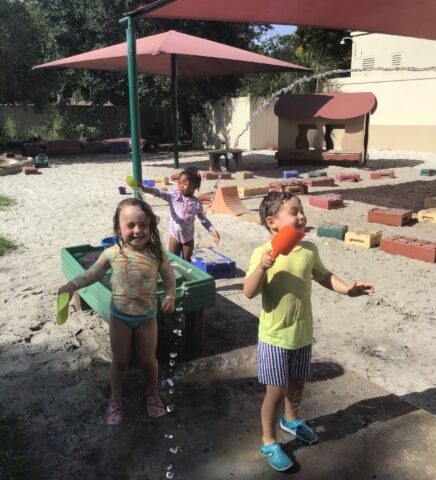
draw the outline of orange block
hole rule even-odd
[[[249,213],[248,209],[242,205],[240,198],[238,194],[238,189],[236,185],[232,186],[221,187],[217,188],[215,196],[210,205],[209,210],[215,213],[225,213],[237,216],[242,215]]]

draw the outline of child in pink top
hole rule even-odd
[[[112,268],[111,283],[112,297],[110,327],[110,340],[113,357],[111,368],[111,385],[112,393],[105,417],[107,424],[120,424],[124,419],[124,403],[122,395],[123,382],[128,368],[132,347],[132,339],[135,343],[137,359],[147,379],[147,389],[146,402],[148,414],[153,417],[164,415],[166,411],[158,393],[158,363],[156,357],[157,335],[157,298],[156,294],[158,273],[162,278],[166,294],[160,309],[165,312],[173,312],[176,293],[176,279],[167,255],[163,252],[157,227],[158,219],[146,202],[136,199],[128,199],[119,203],[114,216],[114,232],[117,237],[117,244],[103,251],[97,261],[85,272],[59,289],[59,293],[68,292],[71,298],[75,291],[90,285],[103,277],[108,268]]]
[[[194,247],[195,217],[199,219],[201,224],[210,232],[216,245],[219,241],[220,237],[218,232],[206,216],[202,203],[198,198],[194,196],[195,190],[199,189],[201,185],[201,175],[197,168],[193,167],[189,167],[180,174],[178,181],[178,189],[170,192],[166,192],[156,188],[146,186],[138,185],[143,191],[157,197],[164,199],[169,203],[171,216],[170,225],[170,232],[169,251],[177,255],[183,252],[183,258],[190,263]]]

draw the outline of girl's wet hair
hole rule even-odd
[[[162,246],[158,229],[159,217],[155,215],[150,205],[141,199],[130,198],[122,201],[117,206],[113,219],[113,229],[117,239],[117,243],[120,248],[120,252],[123,253],[123,243],[120,234],[120,213],[123,208],[127,206],[137,206],[144,212],[149,221],[150,235],[150,239],[146,245],[146,248],[161,262],[163,258]]]
[[[184,170],[181,173],[179,177],[186,176],[188,179],[190,188],[192,186],[194,190],[200,189],[201,183],[201,175],[199,170],[195,167],[189,167]]]
[[[263,224],[269,232],[269,229],[266,223],[266,218],[272,216],[270,217],[275,217],[280,208],[282,204],[286,202],[296,196],[290,192],[284,191],[276,191],[272,190],[264,197],[259,207],[259,213],[262,226]]]

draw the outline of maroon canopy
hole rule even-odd
[[[247,73],[289,71],[311,71],[306,68],[269,57],[219,43],[174,31],[169,31],[164,33],[137,39],[136,43],[137,57],[137,72],[142,73],[147,73],[167,76],[171,75],[171,54],[177,54],[177,75],[185,77],[196,77],[224,75],[238,75]],[[123,71],[127,71],[127,43],[122,43],[39,65],[34,68],[67,68]]]
[[[150,16],[168,18],[197,19],[261,23],[298,25],[334,29],[356,30],[431,39],[436,41],[436,0],[273,0],[176,0],[175,2],[154,11]]]
[[[292,120],[302,120],[314,118],[321,118],[327,120],[340,120],[349,119],[362,116],[369,112],[374,113],[377,107],[377,100],[373,93],[367,92],[356,92],[354,93],[330,93],[308,94],[290,94],[282,96],[275,105],[274,110],[275,114],[280,117]]]

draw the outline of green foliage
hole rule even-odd
[[[3,195],[0,194],[0,210],[4,210],[5,209],[11,205],[12,205],[15,203],[15,199],[12,198],[7,196]]]
[[[3,141],[7,142],[10,141],[12,142],[21,140],[22,136],[21,132],[19,130],[15,121],[12,117],[8,116],[5,120],[3,125],[1,129],[0,135]]]
[[[4,480],[17,480],[27,478],[27,474],[29,473],[29,464],[28,460],[21,456],[17,455],[13,448],[14,441],[19,419],[17,415],[4,413],[0,411],[0,478]],[[1,236],[0,238],[0,249],[1,247]]]
[[[0,256],[2,256],[10,252],[18,249],[18,245],[13,242],[2,235],[0,235]]]
[[[0,0],[0,66],[0,103],[7,104],[33,103],[38,106],[43,104],[47,99],[51,80],[32,71],[32,66],[38,63],[42,58],[42,43],[44,39],[44,30],[40,30],[39,26],[27,8],[30,1],[25,2],[6,0]]]
[[[350,51],[350,46],[340,46],[340,39],[348,33],[343,31],[303,28],[299,27],[292,35],[281,35],[271,38],[260,44],[261,53],[292,63],[306,67],[311,69],[313,73],[296,73],[264,74],[246,77],[242,91],[253,98],[268,97],[283,88],[287,87],[303,76],[308,77],[314,74],[322,73],[339,68],[349,68],[351,60]],[[338,83],[331,79],[326,78],[321,80],[313,80],[296,85],[291,93],[310,93],[328,91],[337,91],[341,88]]]
[[[92,126],[81,123],[77,125],[76,130],[79,136],[79,140],[82,141],[88,141],[97,139],[101,137],[102,131],[101,123],[97,124],[99,125]]]

